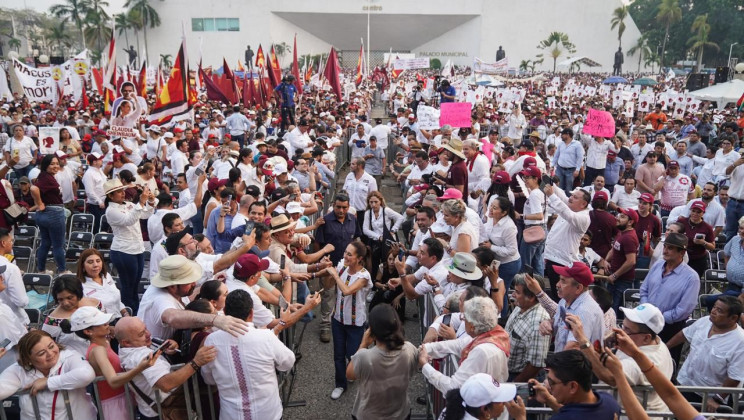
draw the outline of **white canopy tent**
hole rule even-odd
[[[723,109],[728,103],[736,103],[738,100],[744,93],[744,81],[736,79],[734,79],[725,83],[720,83],[713,86],[695,91],[689,92],[688,96],[692,97],[699,100],[712,101],[716,101],[719,109]]]

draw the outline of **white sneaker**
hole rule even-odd
[[[337,400],[344,392],[345,391],[344,388],[338,387],[334,389],[331,394],[331,398],[334,400]]]

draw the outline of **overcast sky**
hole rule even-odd
[[[60,0],[0,0],[0,7],[15,9],[20,9],[29,8],[41,12],[47,12],[52,5],[62,3]],[[126,0],[108,0],[110,6],[107,10],[108,14],[118,13],[123,10],[123,6]]]

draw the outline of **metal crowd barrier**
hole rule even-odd
[[[693,392],[702,394],[702,402],[697,407],[704,417],[714,417],[718,419],[744,419],[744,388],[684,386],[676,386],[680,392]],[[419,314],[421,321],[420,329],[422,338],[435,318],[441,314],[429,293],[418,299]],[[438,418],[445,406],[445,399],[443,394],[427,381],[427,410],[431,418]],[[730,394],[732,403],[731,408],[731,413],[715,413],[705,412],[708,408],[707,404],[708,396],[716,394]],[[443,375],[452,376],[457,369],[458,361],[454,355],[434,361],[434,365]],[[546,420],[554,414],[550,408],[544,407],[527,407],[527,413],[534,415],[540,420]],[[642,408],[647,409],[648,394],[653,391],[653,387],[647,386],[633,386],[633,390],[641,395]],[[610,393],[619,401],[617,389],[605,384],[593,384],[592,389],[599,391],[604,391]],[[671,412],[654,412],[646,410],[649,416],[673,420],[674,416]],[[516,385],[527,385],[524,383],[517,383]],[[621,414],[625,415],[624,409]]]

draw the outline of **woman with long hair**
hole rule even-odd
[[[156,198],[160,192],[170,193],[168,186],[161,182],[156,176],[156,168],[154,164],[150,162],[146,162],[139,167],[135,178],[135,184],[142,186],[147,186]]]
[[[58,274],[65,272],[65,236],[66,220],[60,186],[55,177],[60,168],[58,158],[53,154],[44,156],[39,167],[40,173],[31,189],[31,193],[37,209],[34,219],[40,233],[41,241],[36,253],[36,266],[37,272],[44,272],[49,250],[51,247]]]
[[[513,204],[506,197],[498,196],[489,207],[489,221],[486,225],[487,239],[481,245],[489,248],[494,252],[499,263],[498,272],[504,282],[503,286],[504,290],[509,290],[514,275],[518,273],[522,266],[517,237],[518,230],[515,223],[515,213]],[[504,293],[504,300],[502,308],[502,316],[506,317],[506,310],[508,306],[506,301],[507,297]]]
[[[147,186],[141,191],[137,205],[125,200],[125,187],[118,178],[105,182],[104,188],[106,195],[106,217],[113,234],[113,241],[111,247],[111,260],[120,278],[122,292],[122,302],[136,313],[139,306],[138,287],[144,267],[144,247],[140,219],[146,219],[153,214],[154,197]]]
[[[368,244],[372,250],[371,255],[371,265],[370,270],[372,278],[376,278],[379,265],[387,255],[385,251],[390,247],[385,243],[389,240],[397,242],[397,232],[404,220],[403,216],[399,213],[391,209],[386,207],[385,197],[378,191],[372,191],[368,194],[367,201],[367,209],[364,214],[363,225],[363,232],[368,240]]]
[[[352,418],[357,420],[370,419],[410,419],[410,406],[407,394],[411,378],[417,370],[416,347],[405,339],[401,321],[393,308],[387,304],[380,304],[369,312],[369,327],[365,332],[359,349],[352,357],[346,369],[346,377],[350,380],[358,380],[359,388],[352,411]]]
[[[22,390],[30,390],[20,396],[21,420],[48,419],[62,420],[75,419],[95,419],[97,411],[91,397],[86,391],[86,386],[95,379],[95,371],[77,352],[65,349],[64,346],[58,345],[46,331],[32,330],[20,339],[17,346],[18,362],[0,373],[0,401]],[[36,398],[39,414],[38,418],[34,413],[33,397]],[[63,398],[62,391],[66,391],[69,399]],[[68,400],[71,412],[66,411]]]
[[[372,286],[372,282],[370,274],[363,266],[366,256],[366,246],[359,241],[353,241],[346,247],[343,258],[336,267],[328,267],[328,273],[336,282],[336,298],[335,309],[331,321],[333,340],[335,375],[335,387],[331,394],[332,399],[338,399],[346,389],[347,385],[346,372],[346,363],[360,346],[364,332],[364,325],[367,319],[366,298]]]
[[[132,92],[130,96],[120,102],[118,107],[116,110],[116,114],[112,120],[111,125],[114,126],[123,126],[131,128],[136,127],[143,112],[138,99],[134,93]]]
[[[130,316],[121,300],[121,293],[112,277],[108,271],[103,256],[98,249],[90,248],[83,251],[78,259],[77,270],[77,277],[82,283],[84,296],[98,299],[106,312],[116,318],[123,316]]]
[[[160,355],[160,350],[150,357],[143,359],[137,367],[129,371],[125,372],[121,366],[119,357],[110,345],[111,328],[109,324],[113,319],[113,315],[102,312],[93,307],[82,307],[71,316],[69,329],[76,335],[89,343],[85,356],[97,376],[103,376],[105,380],[95,384],[98,389],[102,411],[106,420],[122,420],[129,419],[129,414],[124,386],[135,377],[154,364]]]
[[[89,306],[96,307],[103,310],[103,304],[97,299],[84,296],[83,286],[79,279],[74,275],[64,275],[56,278],[50,292],[55,302],[56,306],[52,312],[48,314],[43,323],[41,329],[51,335],[58,343],[67,346],[70,350],[77,351],[81,356],[85,356],[88,344],[69,330],[69,319],[80,307]]]
[[[221,314],[225,306],[225,300],[228,293],[228,289],[224,282],[217,280],[208,280],[200,288],[195,300],[203,299],[209,302],[212,306],[215,313]]]
[[[68,129],[64,127],[59,130],[59,149],[63,151],[67,156],[68,161],[73,160],[80,163],[80,157],[82,154],[82,148],[78,141],[71,137],[71,135]]]

